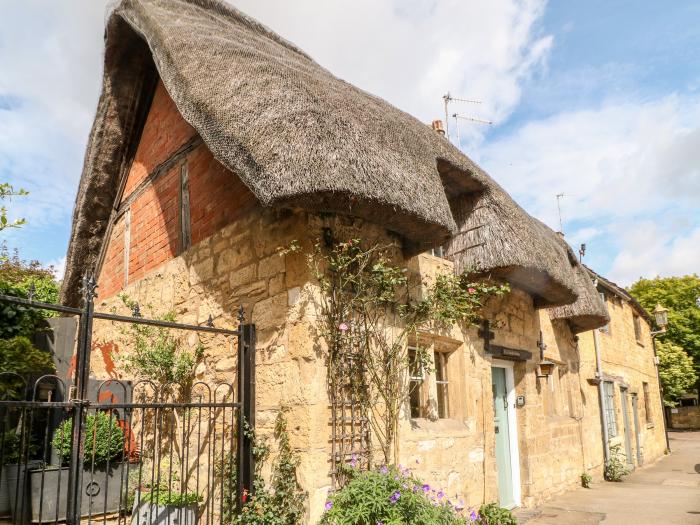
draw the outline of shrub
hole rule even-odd
[[[585,472],[581,474],[581,483],[583,488],[590,488],[591,483],[592,481],[592,477],[587,473]]]
[[[411,475],[406,469],[391,467],[383,467],[378,471],[362,472],[349,468],[348,476],[350,480],[346,486],[331,496],[326,504],[326,510],[320,523],[324,525],[374,525],[379,522],[388,525],[454,525],[474,522],[479,518],[473,511],[470,516],[460,515],[464,507],[462,503],[453,501],[441,491],[437,491]]]
[[[85,424],[86,428],[84,451],[85,465],[103,466],[120,459],[124,451],[124,434],[115,416],[101,411],[87,416]],[[72,420],[68,419],[62,423],[56,431],[52,443],[53,447],[66,464],[70,458],[71,446]]]
[[[140,494],[140,502],[151,503],[161,506],[171,506],[184,507],[198,504],[203,501],[203,497],[199,494],[195,492],[187,492],[181,493],[170,489],[165,486],[159,486],[148,492],[144,492]]]
[[[10,339],[0,339],[0,372],[12,372],[21,376],[28,381],[30,377],[55,372],[55,367],[51,357],[48,353],[41,351],[32,345],[27,337],[18,336]],[[0,379],[0,399],[10,400],[24,399],[26,384],[18,378],[10,378],[6,376]]]
[[[224,510],[224,523],[230,523],[234,525],[299,525],[304,515],[306,494],[299,485],[296,474],[299,458],[292,450],[289,439],[284,415],[281,410],[277,416],[275,424],[275,436],[279,442],[277,458],[272,465],[272,476],[269,488],[260,474],[260,469],[269,456],[269,448],[266,443],[257,440],[253,431],[247,427],[246,431],[253,442],[253,453],[256,461],[255,486],[255,493],[251,498],[245,497],[245,503],[240,514],[235,511],[235,498],[228,496],[224,499],[229,507]],[[224,489],[230,495],[235,494],[235,465],[233,461],[227,461],[230,470],[224,483]]]
[[[625,455],[620,452],[621,446],[618,444],[610,447],[610,458],[606,463],[604,469],[604,476],[607,481],[614,482],[621,482],[623,477],[629,474],[630,472],[621,458],[625,458]]]
[[[517,525],[517,521],[509,509],[499,507],[499,505],[495,503],[490,503],[481,506],[479,510],[479,525]]]
[[[52,267],[43,268],[38,261],[25,261],[21,259],[16,251],[11,256],[5,245],[0,245],[0,294],[8,295],[28,299],[30,287],[34,288],[34,299],[41,302],[54,303],[58,302],[59,286],[54,277]],[[3,303],[0,307],[0,338],[10,338],[16,336],[31,337],[43,319],[57,315],[55,312],[46,311],[15,304]]]

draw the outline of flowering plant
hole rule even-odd
[[[341,490],[330,496],[325,505],[325,511],[319,525],[460,525],[470,523],[479,523],[479,514],[473,510],[466,509],[463,501],[455,496],[451,497],[442,491],[422,482],[401,466],[385,466],[376,471],[362,471],[348,467],[348,482]]]

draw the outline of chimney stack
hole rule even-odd
[[[442,120],[434,120],[431,125],[432,129],[438,133],[443,136],[445,136],[445,131]]]

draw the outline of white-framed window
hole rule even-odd
[[[614,397],[614,383],[610,381],[604,381],[604,407],[608,429],[608,439],[615,438],[618,434]]]
[[[420,358],[420,348],[413,346],[408,346],[409,375],[409,392],[410,418],[425,417],[424,387],[425,375],[425,368]]]
[[[443,419],[449,418],[449,388],[448,365],[449,354],[445,352],[434,351],[435,379],[437,394],[437,414],[438,418]]]

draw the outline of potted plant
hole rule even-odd
[[[195,492],[183,492],[177,491],[162,483],[150,489],[136,491],[131,520],[131,525],[153,525],[163,523],[169,523],[173,525],[196,525],[198,516],[199,503],[203,500],[202,496]]]
[[[16,504],[17,487],[20,487],[20,498],[24,498],[26,494],[26,485],[24,481],[24,472],[30,469],[40,468],[43,462],[33,459],[38,449],[34,441],[25,436],[25,444],[21,447],[21,437],[17,429],[11,429],[0,435],[0,455],[2,462],[0,473],[0,516],[8,516]]]
[[[124,434],[117,418],[105,412],[97,412],[87,416],[85,423],[84,462],[82,480],[81,516],[87,516],[115,512],[119,510],[123,486],[126,478],[126,467],[124,447]],[[29,471],[31,521],[36,522],[62,520],[66,519],[66,508],[69,470],[67,466],[71,452],[72,420],[66,420],[56,430],[52,442],[54,454],[58,456],[60,464]]]

